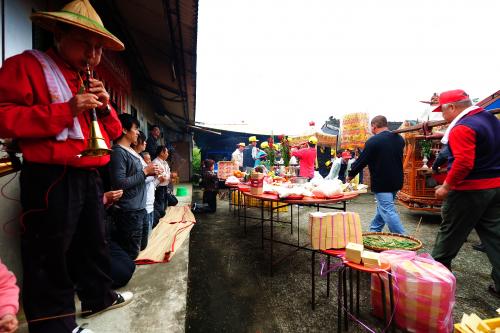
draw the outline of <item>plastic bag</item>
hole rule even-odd
[[[309,183],[314,186],[318,186],[322,183],[324,182],[324,178],[322,177],[318,171],[315,171],[314,173],[314,177],[311,179]]]
[[[451,332],[453,328],[453,319],[452,312],[455,301],[455,292],[456,280],[453,274],[444,266],[427,254],[416,255],[410,251],[384,251],[381,256],[381,260],[391,263],[391,270],[393,277],[393,283],[394,301],[396,310],[394,318],[397,326],[407,331],[416,332]],[[382,308],[380,294],[380,283],[378,277],[373,277],[371,298],[375,316],[382,317]],[[387,274],[383,274],[382,279],[388,291],[388,285]],[[390,313],[389,298],[387,296],[387,313]]]
[[[230,176],[226,179],[225,184],[231,184],[236,185],[234,184],[239,184],[240,182],[238,178],[234,176]]]
[[[337,179],[333,180],[326,180],[321,183],[313,192],[318,198],[324,197],[328,198],[333,197],[339,194],[342,194],[341,182]]]

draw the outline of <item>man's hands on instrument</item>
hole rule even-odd
[[[93,108],[98,108],[103,106],[103,103],[99,101],[98,96],[94,94],[90,93],[84,93],[82,94],[78,94],[72,97],[69,101],[70,108],[73,116],[77,116],[81,113],[89,110]]]
[[[110,97],[106,90],[102,81],[97,80],[93,78],[89,80],[89,87],[88,92],[93,94],[97,96],[98,100],[102,103],[101,108],[101,109],[105,107],[109,104]]]

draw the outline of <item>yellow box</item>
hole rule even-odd
[[[497,328],[500,328],[500,317],[496,317],[498,318],[495,318],[483,320],[489,327],[493,330]],[[462,333],[466,333],[466,331],[462,329],[460,323],[458,323],[454,325],[454,333],[458,333],[456,332]]]
[[[261,200],[254,198],[250,197],[246,197],[242,200],[246,203],[247,207],[259,207],[260,209],[261,204]],[[288,205],[283,203],[277,202],[272,202],[272,208],[281,207],[275,210],[275,211],[282,212],[287,212],[288,210]],[[234,205],[238,205],[238,195],[237,191],[233,191],[231,200]],[[270,203],[270,201],[265,201],[264,203],[264,207],[269,207]]]
[[[349,261],[359,264],[361,263],[361,259],[362,253],[364,248],[362,244],[352,243],[348,243],[346,246],[346,251],[345,258]]]

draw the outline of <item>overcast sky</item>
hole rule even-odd
[[[500,1],[473,0],[376,0],[339,1],[331,0],[199,0],[196,120],[208,123],[247,123],[290,133],[306,128],[310,119],[321,125],[330,115],[338,118],[349,112],[368,112],[370,117],[381,114],[394,121],[418,118],[427,107],[418,100],[429,100],[433,92],[461,88],[467,91],[472,97],[482,99],[499,90],[500,60],[499,25]]]

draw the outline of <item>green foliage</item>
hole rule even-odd
[[[420,140],[419,143],[421,150],[421,156],[429,158],[431,156],[432,142],[431,140]]]
[[[194,147],[192,153],[192,163],[193,173],[196,174],[201,174],[201,151],[198,147]]]
[[[285,166],[289,166],[290,154],[290,148],[288,138],[284,135],[278,136],[278,138],[280,142],[280,149],[282,158]]]

